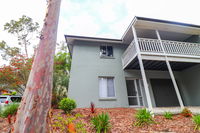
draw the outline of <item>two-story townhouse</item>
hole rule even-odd
[[[108,108],[117,107],[147,107],[151,109],[154,107],[166,107],[179,106],[183,108],[185,106],[200,106],[200,35],[200,26],[196,25],[182,23],[155,19],[139,17],[135,17],[125,32],[121,39],[113,39],[89,37],[79,36],[65,35],[68,47],[72,57],[72,63],[70,75],[69,89],[68,96],[76,100],[78,107],[89,107],[91,101],[98,107],[104,107]]]

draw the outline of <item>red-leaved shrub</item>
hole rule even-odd
[[[95,106],[93,102],[91,102],[91,104],[90,109],[92,114],[95,113]]]

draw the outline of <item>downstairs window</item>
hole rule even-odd
[[[100,98],[114,98],[115,96],[114,80],[114,77],[99,77],[99,94]]]

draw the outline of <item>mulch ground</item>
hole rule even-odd
[[[105,109],[97,108],[96,110],[96,114],[98,114],[102,112],[106,112],[109,114],[112,127],[111,128],[110,133],[153,133],[166,132],[187,133],[200,133],[199,131],[194,132],[194,125],[191,117],[184,117],[180,115],[174,115],[172,120],[168,120],[163,117],[164,116],[158,115],[154,117],[155,123],[150,125],[141,127],[137,127],[133,126],[133,122],[135,121],[134,115],[136,112],[136,110],[131,108],[117,108]],[[76,109],[72,112],[72,116],[78,113],[82,115],[82,117],[77,119],[76,121],[81,121],[85,123],[85,127],[88,133],[95,133],[95,131],[92,126],[90,122],[92,116],[90,112],[90,109],[86,108],[78,108],[80,109]],[[0,133],[7,133],[12,125],[8,125],[7,119],[0,118]],[[62,112],[64,111],[58,109],[54,109],[53,112],[52,122],[56,121],[59,115],[60,116],[64,119],[68,116]],[[61,130],[54,128],[53,131],[55,133],[62,133]]]

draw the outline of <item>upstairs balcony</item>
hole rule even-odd
[[[148,63],[151,64],[149,61],[160,62],[164,62],[166,58],[164,57],[167,56],[169,60],[169,61],[174,62],[184,62],[188,65],[192,65],[195,63],[200,63],[200,43],[180,42],[178,41],[162,40],[162,46],[158,39],[140,38],[138,38],[139,47],[141,56],[144,61],[148,61]],[[122,62],[124,70],[126,68],[132,64],[132,67],[135,63],[135,67],[136,69],[139,65],[137,67],[137,53],[138,55],[136,48],[135,43],[133,40],[131,43],[125,51],[123,55],[122,56]],[[182,64],[180,64],[180,66],[185,66]],[[163,49],[162,47],[163,44]],[[176,64],[177,67],[177,63]]]

